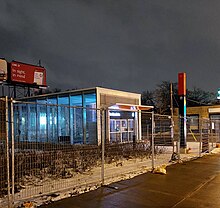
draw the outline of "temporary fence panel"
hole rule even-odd
[[[198,116],[191,115],[186,117],[186,128],[187,126],[186,133],[186,138],[187,146],[183,155],[182,153],[181,156],[182,158],[187,157],[197,157],[202,155],[203,154],[210,153],[212,149],[216,147],[216,144],[219,138],[219,130],[218,126],[219,122],[218,120],[213,121],[209,119],[203,118],[198,118]],[[178,132],[182,131],[181,130],[180,128]]]
[[[155,163],[155,167],[163,165],[168,164],[173,161],[177,161],[177,153],[176,153],[173,134],[172,119],[170,116],[165,115],[161,115],[155,114],[154,117],[154,128],[155,126],[154,135],[154,143]]]
[[[210,129],[211,133],[210,131],[211,136],[210,141],[212,144],[212,148],[214,148],[216,144],[216,143],[220,143],[220,120],[216,118],[211,118],[210,121]]]
[[[118,110],[106,109],[106,134],[107,132],[105,143],[105,169],[104,167],[105,175],[105,185],[115,181],[132,177],[137,174],[151,168],[151,151],[150,140],[141,136],[144,131],[140,132],[140,128],[143,122],[140,123],[142,116],[140,111],[130,110]],[[148,114],[151,115],[151,113]]]
[[[14,161],[14,195],[12,197],[15,203],[30,199],[34,197],[44,196],[44,200],[49,200],[51,194],[66,191],[70,195],[74,195],[88,190],[101,185],[101,150],[97,140],[97,115],[100,110],[93,108],[72,107],[64,105],[41,103],[15,102],[12,107],[14,114],[13,118],[14,136],[14,150],[12,147],[9,152],[13,152],[14,158],[10,157],[10,161]]]
[[[202,128],[202,126],[201,119],[197,118],[198,117],[193,115],[191,116],[187,116],[186,119],[186,128],[187,126],[186,133],[186,138],[187,146],[185,150],[185,153],[187,154],[183,154],[182,153],[181,158],[188,157],[196,157],[200,156],[201,146],[201,138],[202,140],[200,128]]]
[[[44,202],[50,200],[52,195],[60,195],[60,198],[74,195],[84,192],[102,185],[106,185],[112,182],[130,178],[141,173],[143,173],[162,165],[166,165],[172,162],[177,162],[185,157],[189,157],[200,156],[204,153],[210,152],[216,145],[219,140],[219,121],[206,119],[195,120],[195,118],[187,117],[187,145],[185,154],[180,154],[180,130],[178,124],[178,118],[172,118],[166,115],[158,115],[153,112],[148,112],[133,110],[114,110],[106,108],[97,109],[95,105],[90,105],[84,101],[85,106],[83,107],[72,101],[73,106],[68,105],[65,99],[59,99],[58,102],[51,98],[47,100],[39,100],[36,102],[21,102],[4,99],[0,100],[0,126],[1,130],[0,141],[0,206],[7,205],[9,208],[13,203],[18,204],[23,201],[32,199],[35,197],[41,198]]]
[[[11,189],[10,174],[11,170],[10,166],[11,166],[9,158],[11,154],[10,153],[9,148],[10,146],[8,134],[9,119],[8,114],[8,101],[7,103],[8,97],[0,99],[0,206],[9,207],[12,205],[11,197],[10,193]]]

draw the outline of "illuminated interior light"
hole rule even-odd
[[[119,106],[117,105],[112,105],[114,106],[110,106],[109,109],[119,109]]]
[[[111,112],[110,111],[109,116],[120,117],[122,115],[118,112]]]
[[[22,120],[22,125],[26,124],[25,123],[25,118],[23,116],[21,120]]]
[[[40,119],[40,125],[46,125],[46,116],[41,116]]]

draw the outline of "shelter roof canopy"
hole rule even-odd
[[[137,105],[129,104],[117,103],[113,104],[115,105],[109,106],[109,109],[116,110],[122,110],[135,111],[142,110],[140,111],[145,111],[150,110],[154,108],[153,106]]]

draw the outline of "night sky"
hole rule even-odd
[[[52,88],[68,89],[101,86],[109,88],[118,89],[134,92],[141,92],[145,90],[152,90],[163,81],[177,82],[178,72],[187,72],[187,88],[198,87],[215,93],[220,86],[220,0],[214,0],[127,0],[25,0],[14,1],[8,0],[0,0],[0,57],[4,57],[9,62],[14,60],[32,64],[37,64],[40,58],[42,64],[47,70],[47,77],[48,85]]]

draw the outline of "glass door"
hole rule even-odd
[[[133,137],[135,129],[134,128],[134,119],[110,119],[110,142],[115,143],[122,142],[126,142],[133,141]]]

